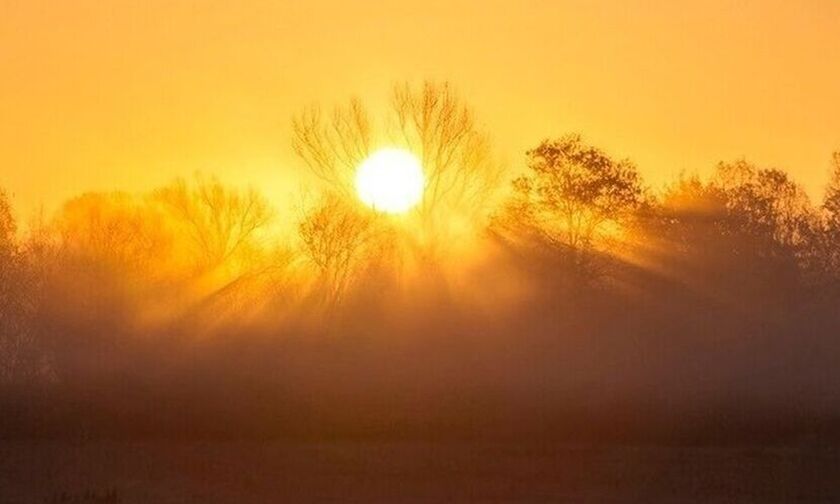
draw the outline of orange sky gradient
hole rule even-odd
[[[827,178],[831,152],[840,148],[840,2],[832,0],[676,1],[495,1],[254,1],[0,0],[0,187],[8,188],[20,213],[30,213],[41,204],[52,210],[66,198],[87,190],[145,190],[200,170],[234,183],[255,185],[278,202],[295,190],[301,168],[290,146],[290,116],[314,101],[329,104],[357,95],[380,106],[394,81],[450,80],[470,102],[512,169],[522,165],[524,151],[544,138],[574,131],[616,156],[633,158],[651,185],[663,184],[683,171],[707,173],[717,161],[745,156],[757,164],[787,169],[816,198]]]

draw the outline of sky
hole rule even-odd
[[[449,80],[468,101],[512,170],[522,168],[525,151],[545,138],[575,131],[616,157],[633,159],[651,185],[660,186],[684,172],[708,173],[717,161],[745,157],[760,165],[785,169],[818,198],[827,179],[831,152],[840,147],[840,0],[647,1],[607,0],[290,1],[144,0],[0,0],[0,181],[21,213],[57,208],[63,200],[84,191],[117,190],[142,191],[195,172],[216,175],[228,182],[260,188],[275,201],[291,197],[302,169],[290,146],[290,117],[316,101],[327,106],[357,96],[380,107],[395,81]]]

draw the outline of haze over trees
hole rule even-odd
[[[577,134],[539,141],[505,173],[469,105],[447,84],[395,85],[388,113],[375,122],[358,99],[327,114],[313,106],[294,118],[292,143],[305,168],[318,182],[316,194],[293,212],[277,208],[256,190],[230,187],[211,177],[177,181],[144,194],[90,193],[71,199],[53,215],[29,226],[19,225],[6,193],[0,191],[0,404],[2,433],[188,433],[310,436],[319,431],[367,435],[397,432],[461,434],[522,428],[530,432],[603,434],[618,425],[629,435],[717,436],[736,426],[777,435],[813,428],[834,429],[840,390],[836,363],[840,353],[840,154],[833,154],[833,173],[823,200],[815,204],[786,172],[740,160],[720,163],[709,178],[685,175],[662,189],[647,187],[633,162],[603,151]],[[353,174],[360,161],[383,143],[410,148],[421,160],[428,180],[422,204],[404,216],[390,217],[362,206],[353,191]]]

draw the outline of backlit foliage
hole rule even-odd
[[[629,161],[615,161],[599,149],[586,145],[578,135],[570,135],[553,141],[546,140],[528,153],[528,173],[513,181],[513,196],[496,220],[495,227],[512,239],[530,239],[564,253],[569,253],[578,262],[587,260],[591,251],[603,248],[611,235],[618,233],[643,202],[643,190],[637,170]]]

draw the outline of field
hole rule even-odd
[[[840,449],[814,446],[714,447],[596,447],[396,442],[343,442],[316,444],[240,442],[0,441],[0,502],[11,504],[60,502],[111,503],[250,503],[304,501],[410,502],[468,501],[625,502],[715,502],[738,503],[798,502],[837,502],[840,498]]]

